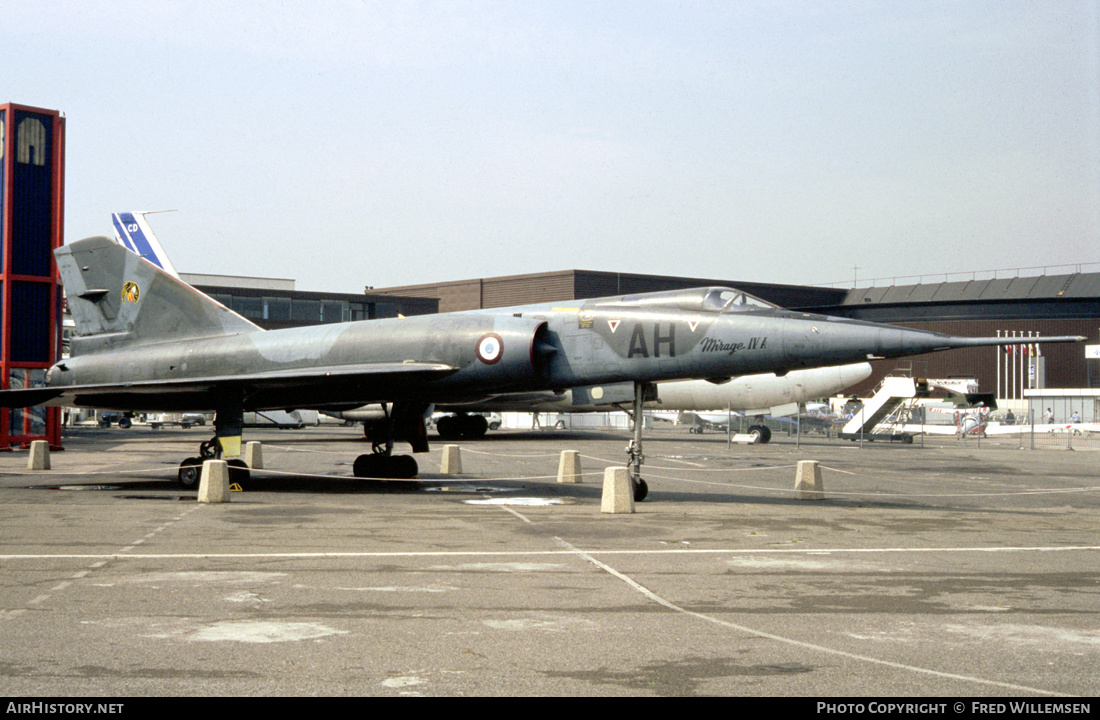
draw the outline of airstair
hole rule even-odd
[[[884,440],[911,443],[913,437],[911,433],[900,431],[874,432],[886,421],[896,413],[903,404],[916,398],[928,397],[931,391],[929,384],[926,380],[907,377],[895,377],[891,376],[884,379],[872,397],[864,402],[862,406],[844,426],[839,434],[839,438],[853,440],[861,439],[872,440]]]

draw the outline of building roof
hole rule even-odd
[[[996,279],[859,288],[849,292],[842,305],[891,304],[926,302],[985,302],[990,301],[1077,298],[1100,298],[1100,273],[1072,273],[1074,274]]]

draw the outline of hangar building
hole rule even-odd
[[[293,279],[263,278],[181,273],[182,280],[265,329],[276,329],[289,327],[437,313],[440,305],[438,299],[427,297],[402,297],[391,294],[356,294],[297,290]]]

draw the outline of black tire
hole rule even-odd
[[[772,436],[770,429],[764,425],[754,425],[749,428],[749,434],[753,434],[757,435],[757,443],[761,444],[765,444],[769,442]]]
[[[184,489],[189,490],[197,489],[201,478],[201,474],[203,459],[199,457],[190,457],[181,462],[178,473],[178,482]]]
[[[466,420],[467,431],[464,433],[465,437],[474,438],[480,438],[485,436],[489,429],[489,422],[484,416],[476,415],[470,415]]]
[[[436,424],[437,431],[441,438],[449,440],[466,439],[474,439],[482,437],[486,434],[489,428],[489,423],[485,417],[477,415],[459,415],[443,417]]]
[[[227,460],[229,479],[230,483],[244,484],[250,480],[250,469],[244,461],[238,458]]]
[[[358,456],[353,464],[353,476],[363,478],[386,479],[412,479],[418,476],[418,464],[414,458],[406,455],[388,456],[376,453],[371,453]]]
[[[446,416],[439,419],[436,423],[436,430],[440,437],[447,440],[454,439],[458,439],[459,435],[456,418],[452,416]]]
[[[644,501],[648,494],[648,485],[644,479],[639,478],[634,485],[634,498],[635,502],[640,502]]]
[[[404,479],[412,479],[417,477],[419,469],[417,461],[411,455],[392,456],[393,469],[394,471],[392,477]]]
[[[380,477],[378,469],[379,465],[377,458],[382,456],[372,453],[370,454],[364,454],[357,457],[353,464],[353,476],[361,478],[375,478]]]

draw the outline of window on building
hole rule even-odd
[[[233,297],[230,307],[239,314],[251,320],[263,320],[265,317],[263,299],[254,297]]]
[[[345,322],[349,319],[350,315],[348,303],[343,301],[321,301],[321,321],[325,323],[330,323]]]
[[[275,321],[292,321],[291,308],[291,302],[290,298],[281,297],[264,297],[265,311],[264,319]]]
[[[292,305],[291,319],[296,322],[305,323],[317,323],[321,322],[321,302],[314,300],[294,299]]]

